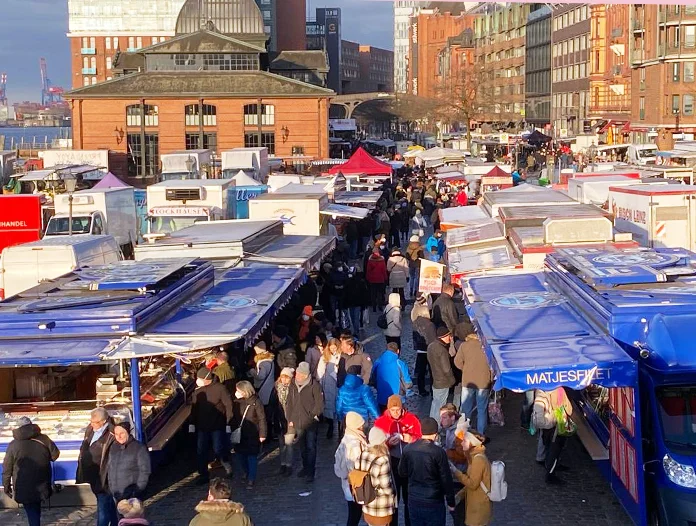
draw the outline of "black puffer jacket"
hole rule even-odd
[[[241,438],[241,442],[233,447],[237,453],[248,455],[257,455],[260,451],[261,447],[260,438],[267,438],[267,425],[264,407],[256,394],[247,399],[238,399],[234,401],[234,416],[231,426],[233,430],[242,425]],[[246,410],[246,416],[242,423],[242,418]]]
[[[34,424],[30,424],[18,428],[13,431],[13,441],[8,445],[3,464],[2,482],[6,493],[14,498],[16,502],[23,504],[36,503],[48,499],[52,493],[52,471],[51,462],[58,458],[60,453],[56,445],[45,435],[41,434],[40,428]]]
[[[151,472],[150,456],[146,446],[131,437],[126,444],[113,443],[109,451],[107,473],[109,490],[117,502],[122,499],[137,498],[142,500]]]

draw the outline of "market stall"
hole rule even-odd
[[[376,177],[391,177],[392,171],[392,167],[388,164],[377,159],[371,155],[363,148],[359,147],[353,154],[347,162],[343,164],[335,166],[329,169],[328,173],[332,175],[341,173],[345,176],[353,174],[358,174],[368,179]]]

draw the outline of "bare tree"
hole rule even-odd
[[[422,130],[432,126],[436,117],[440,101],[424,97],[408,94],[397,93],[391,103],[388,111],[401,122],[407,125],[407,134],[410,139],[413,130],[417,127]]]

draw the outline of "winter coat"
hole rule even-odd
[[[107,491],[106,486],[108,454],[110,448],[114,441],[113,426],[108,423],[108,428],[94,444],[90,444],[94,435],[92,427],[88,426],[82,443],[80,447],[76,477],[76,483],[81,484],[86,483],[90,485],[92,491],[95,495]],[[224,390],[224,386],[217,384]]]
[[[338,387],[340,388],[343,384],[349,371],[355,368],[365,384],[369,384],[371,377],[371,373],[373,365],[371,358],[368,354],[364,352],[363,346],[357,343],[355,351],[352,355],[342,354],[339,362],[338,377]]]
[[[366,449],[361,454],[356,464],[356,468],[363,471],[368,471],[371,478],[371,482],[377,493],[377,497],[371,502],[362,506],[363,514],[375,517],[389,517],[393,515],[397,509],[397,503],[391,470],[391,463],[389,455],[384,455],[378,456]]]
[[[237,453],[248,455],[258,455],[261,448],[260,438],[267,438],[267,426],[265,413],[263,405],[257,394],[250,397],[245,399],[235,399],[234,404],[235,408],[231,426],[232,429],[237,429],[241,424],[241,442],[233,447]],[[246,416],[242,423],[242,418],[246,410]]]
[[[110,448],[107,469],[109,491],[117,502],[123,499],[137,498],[142,500],[151,472],[150,455],[145,445],[130,437],[126,444],[113,443]]]
[[[322,358],[322,353],[316,346],[312,346],[307,349],[306,353],[305,360],[310,366],[310,371],[313,377],[318,380],[317,373],[316,375],[319,362]]]
[[[344,291],[342,308],[360,307],[364,308],[370,305],[370,296],[368,287],[364,277],[362,274],[356,274],[353,278],[349,278]]]
[[[276,350],[276,360],[279,371],[287,367],[295,369],[298,364],[297,355],[294,343],[290,338],[286,337],[279,344],[275,346]]]
[[[359,234],[358,225],[357,221],[351,220],[346,225],[345,229],[345,233],[346,241],[349,243],[359,240]]]
[[[197,431],[202,431],[207,432],[224,430],[233,416],[233,406],[231,397],[226,388],[221,383],[212,383],[212,384],[198,388],[194,391],[192,399],[191,422],[195,427]]]
[[[275,370],[274,357],[272,353],[265,352],[255,355],[254,360],[257,368],[252,372],[253,378],[253,384],[259,398],[264,406],[268,405],[273,387],[275,376]]]
[[[444,449],[429,440],[421,439],[405,448],[399,467],[399,476],[408,479],[408,491],[410,503],[440,504],[445,498],[448,506],[455,507],[455,502],[452,477],[449,466],[447,456]]]
[[[386,406],[388,398],[396,393],[404,398],[405,394],[405,390],[411,388],[413,384],[412,380],[409,374],[408,367],[394,352],[387,350],[374,362],[372,374],[373,378],[372,384],[376,386],[377,392],[377,400],[379,405]]]
[[[354,501],[348,479],[348,475],[353,471],[362,451],[368,447],[365,437],[362,433],[358,434],[350,430],[346,430],[344,435],[335,453],[334,460],[334,473],[341,480],[341,484],[345,500],[350,502]]]
[[[429,254],[432,250],[432,248],[437,248],[437,254],[442,257],[445,253],[446,247],[444,240],[442,238],[438,238],[433,234],[427,241],[425,247],[425,251]]]
[[[290,387],[287,404],[287,413],[288,422],[293,424],[294,429],[296,433],[307,429],[318,421],[323,412],[324,405],[323,396],[320,385],[314,379],[310,377],[308,385],[301,389],[293,382]]]
[[[427,354],[428,362],[431,369],[433,384],[433,389],[438,389],[451,388],[455,383],[455,378],[451,366],[449,352],[447,346],[441,340],[437,339],[428,345]]]
[[[274,384],[274,388],[271,395],[270,404],[275,411],[276,422],[280,426],[280,430],[284,435],[287,431],[288,422],[287,417],[287,398],[282,402],[279,391],[284,388],[279,379]],[[290,386],[288,386],[288,397]]]
[[[230,394],[234,393],[236,381],[235,380],[235,373],[227,361],[216,366],[213,370],[213,374],[217,377],[218,381],[224,385],[227,389]]]
[[[338,368],[341,354],[332,355],[328,364],[322,357],[319,362],[317,368],[317,379],[321,386],[324,396],[324,407],[323,416],[330,419],[335,419],[336,400],[338,389],[337,385],[338,379]]]
[[[432,314],[431,318],[436,327],[442,326],[446,326],[450,332],[454,335],[459,319],[459,315],[455,304],[451,296],[444,293],[437,298],[432,307]]]
[[[487,389],[491,386],[492,375],[485,352],[477,335],[474,332],[466,337],[466,340],[460,344],[458,351],[454,359],[455,366],[462,371],[462,387],[472,389]]]
[[[387,269],[385,259],[381,256],[375,256],[373,253],[368,260],[366,268],[366,279],[368,283],[375,284],[383,284],[387,282],[388,278]]]
[[[492,510],[491,501],[481,487],[481,481],[490,492],[491,486],[491,465],[486,456],[485,450],[485,446],[481,445],[471,449],[470,454],[471,460],[468,464],[466,474],[456,470],[453,476],[465,487],[459,492],[464,494],[466,506],[465,524],[468,526],[486,526],[491,523],[492,515]]]
[[[389,436],[396,434],[407,435],[411,436],[410,444],[422,438],[422,434],[420,420],[414,414],[404,410],[402,416],[398,419],[394,419],[391,415],[388,409],[375,421],[374,426],[379,428]],[[396,446],[390,446],[390,456],[397,458],[401,458],[407,443],[402,440]]]
[[[202,501],[196,506],[195,510],[198,514],[190,521],[189,526],[253,526],[253,523],[248,515],[244,511],[244,506],[239,503],[231,501],[214,500],[212,501]]]
[[[383,329],[385,336],[394,337],[400,337],[402,328],[401,317],[400,297],[398,293],[389,293],[389,304],[385,307],[384,312],[386,317],[387,323],[386,329]]]
[[[345,383],[339,388],[336,400],[336,417],[342,421],[348,412],[352,411],[361,415],[366,422],[371,417],[376,419],[379,415],[377,404],[371,388],[365,385],[361,377],[351,374],[346,376]]]
[[[426,352],[429,344],[436,340],[436,327],[430,319],[430,314],[427,305],[420,305],[416,303],[411,312],[411,316],[413,331],[412,335],[413,341],[413,348],[417,351],[422,352]]]
[[[6,494],[14,499],[17,503],[26,504],[38,503],[48,499],[52,494],[52,469],[51,462],[58,459],[60,452],[51,439],[41,433],[40,428],[35,424],[28,424],[13,430],[13,439],[7,447],[3,464],[2,483]]]
[[[411,231],[412,235],[418,235],[421,239],[424,235],[424,232],[426,228],[426,222],[425,218],[421,215],[416,214],[411,220]]]
[[[118,523],[118,526],[151,526],[148,520],[144,518],[121,518]]]
[[[387,262],[387,271],[389,275],[389,286],[392,288],[405,288],[407,284],[409,275],[409,268],[408,261],[400,252],[392,255]]]
[[[418,242],[409,242],[406,251],[406,257],[410,268],[420,268],[420,259],[424,259],[424,250],[422,245]]]

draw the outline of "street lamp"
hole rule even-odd
[[[195,161],[192,156],[189,155],[189,156],[185,162],[185,165],[188,171],[188,177],[189,179],[193,179],[192,173],[195,165]]]
[[[676,133],[677,134],[679,134],[680,124],[680,109],[676,108],[673,108],[672,112],[675,117]]]
[[[72,229],[73,207],[73,194],[75,191],[77,184],[77,178],[71,173],[68,177],[64,177],[63,179],[66,191],[68,193],[69,209],[69,224],[68,235],[72,237]]]

